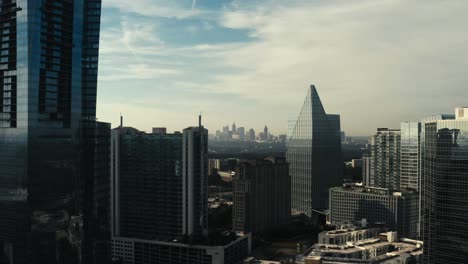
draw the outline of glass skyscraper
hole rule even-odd
[[[419,181],[420,159],[420,140],[421,124],[418,122],[401,122],[401,131],[400,164],[400,189],[412,189],[418,191],[419,189]]]
[[[424,252],[423,257],[424,263],[438,264],[447,263],[466,263],[468,252],[468,197],[467,193],[468,185],[468,108],[458,108],[455,120],[433,120],[425,121],[422,126],[421,143],[422,150],[421,193],[422,228],[421,233],[424,244]]]
[[[328,208],[328,202],[329,188],[339,186],[342,184],[343,170],[341,147],[340,124],[340,116],[326,114],[321,102],[315,86],[311,85],[295,125],[287,146],[286,158],[290,165],[291,187],[291,207],[292,211],[304,213],[311,217],[314,209],[324,209]]]
[[[102,126],[95,123],[97,74],[101,0],[0,0],[0,7],[0,77],[0,263],[4,259],[9,263],[94,263],[94,248],[98,241],[93,238],[93,226],[98,223],[90,218],[90,214],[97,205],[97,200],[87,195],[95,189],[94,175],[98,169],[94,164],[97,145],[96,136],[102,134]]]

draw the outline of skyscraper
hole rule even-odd
[[[182,133],[169,134],[155,133],[149,134],[130,127],[119,127],[112,130],[112,198],[113,236],[146,239],[172,240],[182,235]]]
[[[291,214],[290,193],[290,179],[288,165],[284,158],[275,158],[274,157],[256,160],[241,161],[236,167],[236,172],[233,178],[233,229],[238,231],[255,233],[265,231],[273,227],[288,223]]]
[[[421,211],[423,220],[421,233],[424,244],[424,253],[423,257],[424,263],[465,263],[468,252],[468,230],[467,226],[468,220],[468,197],[467,193],[468,185],[468,108],[456,108],[456,120],[431,120],[423,122],[421,138],[422,155],[421,168],[421,194],[422,198]]]
[[[311,216],[314,209],[324,209],[328,208],[328,193],[329,188],[341,185],[343,175],[342,166],[340,129],[340,116],[326,114],[321,102],[315,86],[312,85],[309,90],[296,123],[287,147],[286,158],[290,165],[292,206],[292,211],[302,212],[307,215]]]
[[[234,122],[232,125],[232,134],[237,134],[237,130],[236,125]]]
[[[94,163],[95,139],[97,126],[95,122],[97,74],[101,0],[80,0],[70,1],[48,0],[39,1],[27,0],[2,0],[0,4],[1,29],[0,88],[0,148],[2,152],[0,158],[0,247],[5,248],[7,263],[92,263],[89,257],[92,253],[92,226],[95,222],[89,219],[94,200],[84,196],[93,190],[95,167]]]
[[[205,235],[208,230],[208,197],[207,192],[208,187],[207,183],[208,169],[208,130],[201,125],[201,116],[198,127],[190,127],[183,130],[183,175],[182,180],[183,190],[183,233],[194,239]]]
[[[256,139],[256,137],[255,130],[251,128],[250,130],[249,128],[249,140],[251,141],[255,141]]]
[[[400,161],[400,130],[398,129],[379,128],[376,133],[371,139],[371,171],[370,178],[371,186],[390,189],[391,191],[400,189],[400,173],[399,175],[400,167],[399,163]]]
[[[94,147],[93,151],[85,152],[88,157],[83,159],[89,164],[92,169],[87,177],[87,188],[84,188],[84,214],[83,225],[86,233],[84,234],[85,242],[81,245],[85,249],[82,255],[82,263],[108,263],[111,255],[111,210],[110,206],[111,192],[110,171],[111,155],[111,123],[95,122],[95,129],[92,137],[94,140],[94,144],[87,144]],[[92,122],[87,123],[92,125]]]
[[[420,143],[421,123],[417,122],[401,122],[401,137],[400,160],[400,189],[412,189],[418,191],[419,189],[419,181],[420,159]]]
[[[240,140],[245,140],[245,128],[243,127],[239,127],[238,130],[238,132]]]
[[[269,131],[267,126],[265,124],[264,131],[264,140],[268,140],[269,138]]]
[[[290,115],[288,118],[287,130],[286,137],[286,143],[287,145],[293,133],[297,120],[297,116],[295,115]]]

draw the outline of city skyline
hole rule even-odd
[[[459,1],[442,2],[426,1],[422,10],[420,4],[395,1],[288,1],[287,6],[277,1],[197,1],[194,7],[192,1],[137,1],[130,6],[123,0],[103,1],[103,13],[98,105],[98,118],[117,124],[120,111],[129,121],[128,125],[147,131],[153,126],[163,124],[176,130],[189,126],[186,116],[195,116],[202,111],[207,129],[214,131],[223,124],[219,120],[237,120],[247,127],[254,127],[258,124],[268,124],[272,134],[283,134],[286,130],[289,115],[296,113],[308,86],[314,84],[321,89],[321,95],[330,112],[342,112],[342,128],[350,136],[370,136],[377,127],[398,127],[400,122],[415,120],[423,116],[448,112],[454,107],[463,106],[468,91],[465,87],[468,78],[461,69],[468,67],[466,56],[468,37],[464,28],[466,18],[462,10],[466,10],[468,3]]]

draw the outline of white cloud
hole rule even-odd
[[[213,17],[219,18],[218,25],[233,30],[245,30],[249,32],[250,39],[242,43],[204,44],[174,48],[158,38],[156,25],[133,25],[124,21],[118,28],[103,32],[103,53],[105,69],[121,75],[125,72],[132,72],[138,78],[148,78],[153,75],[172,78],[176,89],[184,90],[191,89],[205,93],[206,101],[192,100],[183,101],[186,111],[191,111],[205,103],[210,105],[209,109],[221,109],[221,113],[210,113],[221,120],[245,119],[246,126],[267,122],[273,131],[284,132],[288,115],[299,110],[309,84],[316,84],[327,112],[342,114],[342,127],[350,134],[370,134],[376,127],[397,126],[400,120],[416,119],[429,114],[450,111],[455,105],[466,105],[468,76],[465,71],[468,65],[468,34],[465,28],[468,22],[464,10],[468,10],[468,1],[417,1],[411,2],[399,0],[326,1],[235,1],[215,16],[206,16],[212,26]],[[139,0],[130,5],[124,0],[112,0],[108,4],[122,10],[149,16],[172,17],[182,19],[204,14],[204,10],[191,10],[189,1],[186,7],[180,5],[181,1]],[[115,55],[124,56],[129,49],[136,58],[132,65],[121,71],[117,69],[126,60]],[[234,95],[223,100],[210,100],[209,93]],[[180,75],[188,66],[197,78],[187,79]],[[236,111],[223,111],[227,105]],[[209,67],[219,69],[215,71],[205,70]],[[115,43],[120,44],[127,49],[116,47]],[[109,54],[118,59],[114,63]],[[158,57],[169,56],[166,60]]]
[[[187,1],[161,0],[138,0],[129,2],[128,0],[110,0],[108,1],[103,1],[103,7],[108,8],[117,8],[124,12],[128,12],[150,17],[160,17],[182,19],[204,15],[210,14],[205,10],[200,10],[192,7],[192,3]]]
[[[286,113],[273,110],[282,107],[290,109],[299,108],[309,84],[316,83],[327,111],[342,114],[342,125],[353,134],[368,133],[378,126],[397,126],[400,119],[414,119],[439,111],[451,111],[461,100],[456,100],[451,94],[468,97],[468,77],[460,70],[468,67],[468,35],[464,26],[468,23],[464,10],[468,9],[468,3],[457,1],[446,2],[430,1],[422,3],[402,1],[331,1],[320,5],[308,1],[295,6],[284,6],[277,4],[270,6],[261,5],[259,9],[239,9],[225,12],[221,24],[229,28],[250,30],[253,40],[240,47],[219,53],[219,60],[237,70],[217,76],[216,82],[212,84],[216,89],[252,98],[263,104],[280,119],[286,120]],[[443,96],[445,100],[440,100],[437,95]],[[366,123],[361,123],[366,116]]]
[[[126,80],[131,79],[135,80],[146,79],[156,79],[161,77],[170,75],[171,76],[181,73],[177,70],[168,68],[156,67],[152,65],[144,64],[129,64],[127,65],[117,65],[109,67],[106,67],[106,72],[111,72],[111,74],[102,73],[99,77],[99,81],[107,81]]]

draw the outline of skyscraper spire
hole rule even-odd
[[[292,206],[292,211],[302,212],[310,216],[315,209],[326,209],[328,206],[328,191],[330,187],[339,186],[342,178],[341,163],[341,154],[340,119],[339,115],[330,115],[325,112],[316,89],[314,85],[311,85],[301,110],[299,114],[290,139],[286,155],[288,162],[290,163]]]

